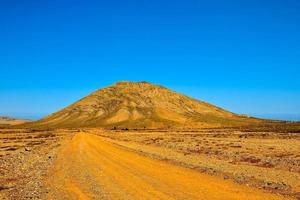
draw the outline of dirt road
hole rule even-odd
[[[105,139],[95,135],[83,133],[77,133],[70,143],[62,149],[60,153],[53,169],[49,176],[48,181],[51,191],[48,195],[48,199],[126,199],[133,200],[137,199],[142,200],[170,199],[187,200],[191,199],[200,200],[232,199],[245,200],[259,200],[284,199],[283,197],[277,196],[263,191],[238,184],[230,181],[200,173],[193,170],[173,165],[169,163],[149,158],[130,151],[125,148],[107,141]]]

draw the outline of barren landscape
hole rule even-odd
[[[270,131],[256,132],[245,130],[219,129],[188,130],[184,131],[164,130],[127,130],[81,129],[62,129],[45,131],[24,129],[2,129],[0,134],[1,140],[1,193],[1,199],[300,199],[300,138],[299,133],[283,133]]]
[[[0,200],[300,200],[300,0],[207,1],[203,0],[140,0],[78,1],[0,0],[0,137]]]
[[[21,124],[7,124],[0,129],[0,198],[13,200],[22,199],[125,199],[176,199],[180,200],[261,199],[300,199],[300,124],[295,122],[267,120],[238,115],[209,104],[172,91],[164,87],[146,82],[126,82],[122,81],[97,91],[67,107],[40,120]]]
[[[6,127],[10,125],[15,125],[22,124],[26,122],[30,122],[32,120],[26,120],[18,119],[7,117],[1,117],[0,115],[0,127]]]

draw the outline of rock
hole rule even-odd
[[[31,151],[31,148],[29,147],[25,147],[25,151]]]

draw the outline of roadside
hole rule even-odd
[[[300,136],[296,133],[281,133],[271,132],[267,133],[263,132],[245,132],[222,130],[211,130],[207,131],[203,130],[198,132],[178,132],[174,131],[164,132],[145,132],[141,131],[113,132],[104,132],[98,131],[97,134],[103,137],[108,141],[126,149],[153,158],[162,160],[189,168],[208,174],[235,181],[236,183],[258,188],[274,193],[296,198],[300,198]]]
[[[1,143],[0,178],[0,199],[7,200],[40,199],[44,199],[48,191],[47,185],[46,185],[44,180],[56,157],[58,149],[72,138],[72,133],[68,131],[43,131],[21,130],[2,130],[0,135]]]

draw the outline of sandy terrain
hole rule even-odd
[[[0,127],[3,127],[11,125],[18,125],[28,122],[29,122],[32,120],[18,119],[7,117],[0,116]]]
[[[150,157],[163,160],[213,175],[233,180],[238,183],[270,191],[271,192],[300,198],[300,135],[296,133],[255,132],[244,132],[232,130],[205,130],[193,132],[178,132],[174,131],[162,132],[114,132],[110,133],[104,132],[98,132],[102,137],[106,137],[109,141]]]
[[[300,144],[299,133],[250,132],[243,132],[232,130],[198,130],[193,132],[179,131],[112,131],[96,129],[76,130],[54,130],[50,131],[2,129],[0,135],[1,158],[0,167],[0,199],[299,199],[300,161]]]
[[[185,168],[176,166],[169,163],[145,157],[130,151],[92,134],[82,133],[78,133],[72,140],[72,142],[63,149],[56,163],[53,171],[49,177],[49,182],[52,189],[49,195],[49,199],[132,199],[215,199],[283,199],[276,195],[266,193],[259,190],[239,185],[230,181],[226,181],[220,178],[210,176]]]

